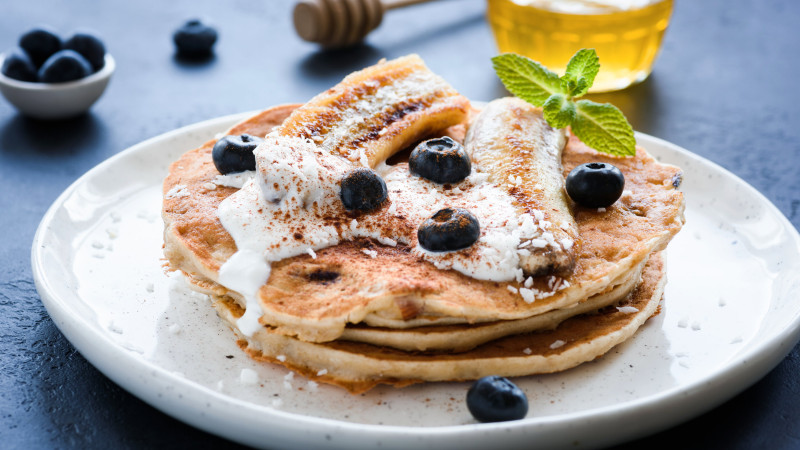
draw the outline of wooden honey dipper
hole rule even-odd
[[[360,42],[371,31],[380,25],[385,11],[406,6],[427,2],[432,0],[302,0],[295,5],[293,16],[295,29],[300,37],[306,41],[319,43],[325,47],[338,48],[349,46]]]

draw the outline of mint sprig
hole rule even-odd
[[[586,100],[575,100],[586,94],[592,85],[600,67],[599,59],[594,49],[580,49],[568,62],[565,74],[561,77],[539,63],[528,58],[514,53],[501,54],[492,58],[494,68],[499,78],[511,93],[535,106],[543,108],[544,117],[550,126],[560,129],[571,125],[574,134],[584,143],[595,150],[617,156],[635,156],[635,141],[633,129],[621,111],[609,103],[601,104]]]

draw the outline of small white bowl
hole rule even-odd
[[[78,115],[88,110],[103,93],[115,68],[115,62],[111,55],[106,54],[103,68],[87,77],[69,82],[57,83],[26,82],[12,79],[0,73],[0,90],[7,100],[13,105],[24,115],[38,119],[63,119]],[[3,53],[0,57],[0,66],[6,57]]]

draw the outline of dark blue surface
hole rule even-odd
[[[298,39],[291,28],[289,1],[244,0],[230,1],[103,1],[13,0],[0,5],[0,50],[12,47],[20,34],[42,22],[67,35],[80,28],[95,29],[117,61],[117,71],[108,90],[88,115],[64,122],[39,122],[23,118],[6,102],[0,99],[0,374],[0,448],[215,448],[236,446],[176,421],[126,393],[89,365],[61,334],[45,312],[33,285],[30,264],[30,247],[35,230],[46,209],[66,187],[99,162],[136,143],[172,129],[206,119],[285,102],[301,102],[338,81],[345,74],[379,59],[417,52],[431,67],[471,99],[486,100],[505,94],[488,63],[496,50],[483,16],[483,0],[444,1],[391,12],[363,46],[348,52],[323,53]],[[763,192],[796,226],[800,225],[800,96],[798,92],[800,3],[793,0],[679,0],[653,75],[644,83],[619,93],[596,97],[619,105],[637,130],[674,142],[726,167]],[[796,346],[786,359],[758,383],[725,404],[692,421],[622,448],[800,448],[800,350]],[[173,30],[193,16],[209,20],[220,32],[214,59],[201,63],[176,59],[171,38]]]

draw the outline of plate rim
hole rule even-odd
[[[136,379],[123,373],[114,366],[140,366],[140,371],[148,372],[164,386],[174,385],[187,392],[209,397],[227,407],[240,409],[242,413],[254,412],[272,417],[272,428],[299,431],[298,438],[307,438],[307,428],[297,425],[311,425],[318,428],[317,434],[348,433],[358,434],[360,446],[373,444],[369,437],[375,438],[379,442],[401,444],[415,438],[429,439],[422,445],[439,447],[443,445],[473,446],[491,442],[499,437],[522,437],[530,433],[574,432],[573,425],[584,421],[583,427],[598,430],[637,414],[649,414],[681,405],[681,411],[631,430],[612,433],[617,437],[589,443],[581,443],[582,447],[617,443],[647,435],[691,419],[715,407],[746,389],[767,374],[787,355],[800,339],[800,310],[789,325],[770,339],[751,346],[719,369],[698,380],[638,399],[582,411],[543,417],[532,417],[513,422],[464,424],[426,427],[363,424],[288,412],[234,398],[180,377],[122,348],[88,320],[77,316],[78,323],[68,323],[69,310],[63,298],[59,298],[50,287],[42,266],[42,243],[49,225],[64,202],[76,189],[94,175],[121,159],[164,141],[193,132],[211,132],[211,127],[221,130],[257,112],[252,111],[222,116],[187,125],[158,135],[137,143],[99,163],[82,175],[60,194],[47,210],[37,228],[31,248],[31,264],[35,286],[48,313],[64,336],[94,367],[125,390],[159,410],[203,430],[249,445],[265,445],[262,441],[233,434],[238,431],[246,434],[248,424],[219,423],[211,426],[199,417],[186,411],[192,396],[183,395],[184,404],[169,405],[167,400],[161,401],[137,383]],[[791,237],[800,255],[800,234],[782,212],[764,195],[738,176],[716,163],[668,141],[636,131],[637,144],[647,147],[647,140],[717,171],[741,185],[775,216]],[[125,364],[110,364],[100,356],[109,352],[125,358]],[[309,441],[290,439],[286,443],[304,445]],[[339,441],[323,441],[314,444],[341,445]],[[458,443],[448,441],[454,437],[461,437]]]

